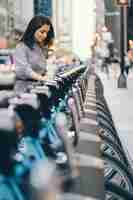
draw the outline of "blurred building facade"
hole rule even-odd
[[[0,36],[4,36],[6,33],[10,32],[10,31],[14,25],[14,19],[13,15],[14,11],[14,0],[0,0]]]
[[[18,28],[19,29],[24,30],[24,28],[29,20],[33,15],[33,0],[27,0],[29,1],[23,0],[0,0],[0,34],[1,36],[5,36],[11,32],[14,28]]]
[[[83,58],[88,57],[91,44],[91,42],[93,35],[96,30],[96,7],[95,0],[84,0],[84,2],[81,0],[53,0],[53,21],[56,33],[56,36],[57,40],[61,47],[72,49],[72,50]]]
[[[105,25],[110,29],[113,35],[115,42],[116,47],[119,48],[120,18],[120,11],[119,7],[114,3],[117,1],[103,0],[84,0],[84,2],[81,0],[21,0],[0,0],[0,36],[4,36],[11,32],[11,30],[16,29],[21,30],[19,31],[24,31],[27,24],[31,18],[35,15],[42,14],[51,18],[53,22],[55,29],[57,41],[62,47],[69,48],[73,49],[79,52],[84,51],[85,47],[90,46],[90,42],[93,34],[96,30]],[[127,14],[128,18],[127,27],[127,35],[128,39],[133,39],[133,19],[132,21],[133,13],[133,0],[131,0],[131,6],[128,10]],[[80,43],[82,39],[82,44]],[[88,43],[85,41],[87,39]]]
[[[34,15],[34,11],[33,9],[34,7],[33,0],[14,0],[14,25],[15,29],[22,30],[20,31],[24,31],[24,30],[26,27],[29,21],[33,16]]]
[[[51,17],[52,15],[52,0],[34,0],[34,13],[35,15],[39,15],[39,14]]]
[[[101,27],[105,25],[105,5],[103,0],[102,1],[100,0],[96,0],[96,21],[97,31],[101,29]]]
[[[0,0],[0,8],[2,11],[2,18],[0,17],[2,23],[0,23],[1,29],[0,27],[1,34],[8,32],[12,29],[16,29],[24,31],[26,26],[29,21],[33,16],[38,14],[42,14],[46,16],[50,16],[53,22],[55,30],[57,42],[61,47],[68,48],[74,51],[81,56],[86,57],[89,53],[89,49],[91,45],[91,41],[94,33],[96,30],[96,0],[82,0],[26,0]]]
[[[72,1],[70,0],[64,1],[66,0],[53,0],[53,22],[55,30],[56,36],[56,37],[58,44],[63,47],[70,48],[72,47]]]

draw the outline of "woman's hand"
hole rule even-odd
[[[47,80],[47,76],[45,75],[41,75],[33,71],[32,70],[31,77],[33,80],[42,81],[46,81]]]

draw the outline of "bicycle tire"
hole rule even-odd
[[[129,166],[129,164],[127,158],[126,158],[124,150],[116,143],[112,142],[112,140],[109,140],[111,139],[105,136],[101,136],[102,141],[106,142],[105,143],[105,145],[109,145],[107,147],[112,149],[110,150],[114,152],[112,153],[116,153],[116,155],[112,154],[114,155],[109,154],[109,152],[108,151],[104,151],[104,150],[105,149],[101,150],[112,156],[119,159],[121,161],[128,166]]]
[[[106,107],[105,105],[100,102],[99,103],[97,99],[96,103],[97,109],[100,108],[103,110],[105,111],[103,112],[106,112],[110,117],[112,120],[112,116],[110,112]]]
[[[104,129],[114,136],[115,138],[119,138],[118,137],[116,130],[114,130],[109,126],[108,125],[108,124],[101,121],[99,121],[98,124],[99,127]]]
[[[101,114],[108,118],[108,120],[112,122],[113,124],[114,122],[110,114],[105,111],[105,110],[100,107],[97,107],[97,110],[98,114]]]
[[[99,118],[98,123],[103,125],[107,127],[111,130],[116,134],[117,134],[117,132],[115,128],[112,124],[110,124],[105,120],[103,118]]]
[[[111,140],[113,141],[111,142],[117,143],[121,148],[122,146],[121,142],[117,134],[115,135],[111,133],[109,129],[105,129],[107,128],[100,126],[102,127],[99,127],[100,132],[99,130],[99,136],[103,136],[102,135],[109,138]]]
[[[122,188],[114,183],[110,182],[111,181],[106,181],[104,185],[105,185],[105,200],[133,200],[133,193],[127,191]],[[109,197],[107,196],[108,194],[109,196]]]
[[[111,119],[110,121],[106,115],[106,118],[103,114],[99,113],[98,112],[97,117],[98,122],[99,120],[103,120],[107,123],[112,127],[115,129],[114,124],[115,123],[111,122]]]
[[[117,183],[118,186],[119,177],[120,179],[120,183],[119,183],[121,187],[126,188],[127,191],[132,192],[133,192],[133,174],[127,166],[117,159],[107,154],[105,153],[107,152],[103,152],[103,156],[102,154],[104,160],[105,172],[105,181],[111,181],[111,180],[116,183]]]

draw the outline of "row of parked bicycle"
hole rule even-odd
[[[28,88],[27,93],[18,94],[16,95],[13,90],[14,82],[14,77],[5,73],[5,78],[1,79],[0,92],[0,172],[0,199],[2,200],[6,199],[10,200],[35,199],[47,199],[51,198],[51,190],[55,193],[55,188],[65,192],[69,191],[72,187],[77,177],[76,167],[73,163],[73,158],[72,148],[76,147],[79,139],[78,134],[78,123],[82,106],[82,102],[85,97],[85,94],[87,87],[89,68],[83,65],[56,76],[55,81],[45,82],[33,82]]]
[[[85,187],[80,180],[80,187],[76,186],[79,178],[82,174],[80,167],[75,164],[73,156],[79,152],[81,153],[83,146],[80,148],[81,141],[84,133],[88,134],[87,141],[87,151],[88,155],[96,156],[104,159],[104,178],[102,175],[100,178],[101,183],[104,182],[104,191],[100,192],[105,194],[89,194],[89,196],[101,199],[115,200],[126,199],[128,200],[133,199],[133,178],[132,169],[126,156],[114,125],[114,123],[107,104],[103,94],[103,86],[99,78],[96,74],[92,74],[89,66],[82,65],[56,76],[54,81],[46,82],[33,82],[28,88],[27,93],[16,95],[13,90],[14,82],[14,77],[11,81],[12,76],[8,76],[9,79],[4,78],[0,83],[0,200],[32,200],[36,199],[40,200],[45,199],[49,200],[59,199],[83,199],[83,196],[71,196],[57,195],[57,193],[67,193],[69,194],[74,192],[83,193],[76,190],[75,187],[80,188]],[[90,132],[93,137],[95,135],[94,130],[90,128],[88,119],[96,114],[96,121],[98,125],[96,128],[96,136],[100,137],[102,141],[94,143],[89,135]],[[90,82],[89,82],[91,74],[95,80],[95,88],[92,90],[88,90]],[[96,178],[94,184],[93,192],[97,193],[97,184],[99,176],[96,172]],[[87,109],[87,105],[90,105],[91,110],[97,111],[89,115]],[[93,172],[90,177],[86,175],[88,180],[92,178]],[[91,171],[91,167],[87,167],[87,172]],[[91,185],[88,185],[88,192],[91,187]],[[91,159],[87,161],[91,164]]]
[[[96,132],[89,126],[85,123],[82,123],[83,119],[87,117],[87,116],[92,119],[96,117],[97,125],[98,123],[97,129],[98,135],[101,138],[100,151],[101,154],[99,155],[98,151],[99,145],[98,145],[90,140],[90,144],[88,141],[88,154],[96,156],[100,158],[101,156],[104,161],[104,189],[105,199],[119,199],[117,200],[123,199],[128,200],[133,199],[133,170],[131,164],[131,162],[127,156],[124,149],[118,134],[113,120],[104,95],[104,87],[99,77],[94,73],[93,74],[95,81],[95,89],[90,89],[86,83],[86,89],[84,95],[83,100],[80,106],[79,105],[79,110],[82,110],[80,117],[80,122],[79,135],[83,135],[82,131],[88,133],[92,132],[93,136]],[[95,181],[95,185],[97,186],[98,178],[100,177],[96,176],[98,177],[94,177]],[[91,109],[91,110],[96,112],[90,114],[87,109]],[[101,192],[101,199],[103,199],[102,190]],[[94,149],[91,145],[92,142],[95,147]],[[89,123],[89,121],[86,122]],[[94,190],[97,191],[97,189]],[[89,80],[89,75],[88,78]],[[102,179],[101,182],[102,184]]]

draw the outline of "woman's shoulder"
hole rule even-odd
[[[22,42],[18,43],[20,44],[17,44],[14,54],[15,55],[19,55],[17,54],[23,55],[21,54],[26,54],[30,51],[29,47]]]
[[[25,44],[22,42],[21,42],[17,44],[16,49],[16,50],[21,49],[29,49],[26,44]]]

